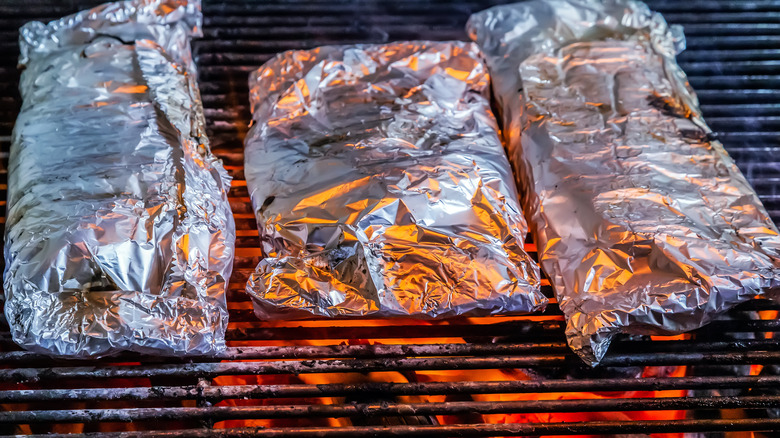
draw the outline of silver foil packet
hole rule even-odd
[[[486,55],[503,118],[510,159],[517,172],[525,209],[535,234],[542,267],[550,278],[567,321],[566,333],[571,346],[587,363],[599,363],[615,334],[674,334],[698,328],[737,304],[764,295],[777,298],[780,285],[780,237],[758,197],[703,120],[696,97],[674,58],[682,43],[679,32],[668,27],[662,17],[649,11],[643,3],[627,0],[549,0],[495,7],[471,16],[468,29]]]
[[[539,291],[539,269],[523,248],[527,227],[518,201],[509,163],[499,139],[497,124],[490,110],[488,74],[475,44],[459,42],[401,42],[384,45],[336,46],[282,53],[253,73],[250,79],[253,124],[246,139],[245,171],[265,256],[246,285],[259,318],[291,318],[311,316],[410,316],[431,317],[508,312],[530,312],[544,308],[547,300]]]
[[[95,357],[114,354],[124,350],[166,355],[209,354],[223,350],[228,316],[224,290],[232,269],[235,229],[227,197],[231,179],[209,149],[189,39],[200,35],[201,17],[199,1],[169,0],[137,0],[107,4],[45,24],[31,21],[20,29],[22,108],[14,129],[10,160],[5,256],[5,310],[14,340],[24,348],[58,356]]]

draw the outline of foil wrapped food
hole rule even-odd
[[[571,347],[592,365],[602,358],[615,334],[674,334],[698,328],[739,303],[764,295],[777,298],[780,285],[780,240],[777,229],[751,187],[703,120],[696,97],[674,57],[683,44],[679,30],[668,27],[661,16],[652,12],[642,3],[628,0],[548,0],[495,7],[471,16],[467,29],[486,55],[503,120],[510,158],[517,172],[525,209],[537,241],[540,261],[554,288],[567,322],[566,333]]]
[[[547,299],[540,293],[538,267],[523,249],[527,226],[516,196],[516,189],[490,106],[488,75],[475,44],[458,42],[401,42],[384,45],[335,46],[281,53],[251,75],[250,81],[253,124],[246,138],[245,172],[265,256],[248,282],[247,291],[254,298],[256,314],[262,318],[294,318],[310,316],[407,316],[428,317],[534,311],[544,308]]]
[[[57,356],[94,357],[114,354],[124,350],[166,355],[209,354],[223,350],[228,315],[224,291],[232,269],[235,235],[233,220],[227,198],[231,178],[209,150],[189,39],[200,34],[201,18],[198,1],[168,0],[137,0],[107,4],[45,24],[31,21],[20,30],[22,108],[16,123],[10,155],[5,256],[5,312],[14,340],[24,348]]]

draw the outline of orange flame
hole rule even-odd
[[[214,380],[215,385],[262,385],[300,383],[311,384],[376,382],[434,382],[530,380],[534,378],[519,369],[490,369],[486,370],[460,370],[397,372],[306,374],[295,376],[224,376]],[[434,418],[440,424],[451,424],[479,422],[494,424],[505,423],[550,423],[584,421],[601,421],[678,420],[685,418],[685,411],[674,410],[670,411],[644,411],[521,414],[493,414],[461,416],[438,415]],[[397,396],[393,400],[402,403],[431,403],[468,400],[487,402],[535,400],[583,400],[612,398],[683,397],[687,394],[685,390],[658,391],[537,393],[442,395]],[[304,420],[232,420],[215,423],[216,428],[242,427],[322,426],[341,427],[353,425],[349,418],[337,418],[317,419],[313,418]],[[466,343],[463,338],[366,339],[284,341],[285,345],[384,344],[417,344]],[[291,322],[268,322],[263,325],[275,327],[293,326],[320,327],[332,325],[347,326],[364,326],[370,323],[384,326],[417,324],[422,325],[447,324],[447,321],[436,322],[413,320],[354,320],[340,321],[316,320]],[[344,397],[321,397],[316,399],[252,400],[227,400],[217,404],[224,406],[286,404],[345,404]],[[642,377],[680,377],[685,375],[685,367],[646,367]],[[234,345],[279,345],[280,341],[244,341]],[[501,318],[501,322],[513,319],[550,319],[548,316]],[[487,322],[496,318],[471,318],[475,322]],[[683,335],[676,337],[663,337],[663,339],[685,339]],[[663,434],[670,437],[682,437],[682,434]]]

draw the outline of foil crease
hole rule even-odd
[[[615,334],[675,334],[698,328],[739,303],[761,296],[777,297],[780,284],[779,232],[752,188],[702,119],[697,99],[674,56],[685,45],[680,33],[641,3],[628,0],[549,0],[494,7],[471,16],[467,30],[486,55],[503,121],[510,160],[516,170],[526,212],[536,238],[541,266],[551,281],[566,319],[568,344],[587,362],[595,365],[602,358]]]
[[[523,248],[527,227],[518,202],[511,170],[490,108],[488,75],[475,44],[459,42],[402,42],[383,45],[335,46],[281,53],[250,76],[253,124],[245,141],[245,172],[265,256],[246,285],[259,318],[293,318],[317,316],[390,316],[445,317],[466,314],[493,314],[503,312],[530,312],[544,308],[547,300],[539,291],[539,269]]]
[[[126,350],[152,354],[179,355],[207,355],[223,350],[228,316],[224,290],[232,269],[235,229],[227,197],[231,178],[210,151],[189,40],[200,35],[201,17],[199,1],[137,0],[107,4],[45,24],[31,21],[20,29],[22,109],[15,125],[10,156],[4,278],[5,311],[14,341],[28,350],[69,357],[100,357]]]

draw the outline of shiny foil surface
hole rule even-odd
[[[737,304],[764,295],[777,298],[780,285],[780,237],[758,197],[703,120],[696,97],[674,57],[682,44],[679,32],[668,27],[661,16],[650,12],[644,4],[628,0],[588,1],[549,0],[496,7],[471,16],[468,30],[486,54],[504,121],[510,158],[517,171],[525,208],[537,240],[542,268],[549,276],[567,320],[567,335],[570,345],[586,362],[599,363],[615,334],[674,334],[698,328]]]
[[[129,350],[151,354],[202,355],[223,350],[228,316],[224,290],[232,269],[235,229],[227,197],[231,178],[209,150],[189,39],[200,34],[201,18],[198,1],[170,0],[135,0],[108,4],[45,24],[32,21],[20,30],[22,109],[15,126],[9,165],[8,204],[6,235],[5,310],[14,340],[24,348],[57,356],[97,357]]]
[[[282,53],[253,73],[250,79],[253,125],[246,139],[245,171],[265,256],[247,284],[259,318],[295,318],[316,315],[334,317],[367,315],[437,317],[508,312],[530,312],[544,308],[547,299],[540,293],[538,268],[522,247],[528,230],[518,202],[511,170],[489,105],[489,77],[474,43],[450,42],[401,42],[384,45],[335,46]]]

